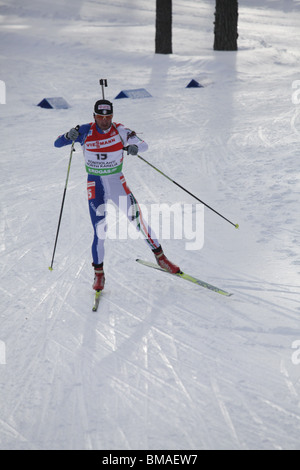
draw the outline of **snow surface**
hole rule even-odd
[[[213,52],[214,1],[174,0],[173,55],[154,56],[155,0],[81,0],[0,0],[1,79],[6,83],[6,105],[1,104],[1,312],[0,345],[0,449],[300,449],[300,345],[299,151],[300,121],[299,71],[300,2],[289,0],[239,1],[239,52]],[[108,78],[107,98],[113,99],[122,89],[146,88],[153,98],[115,101],[115,120],[139,131],[150,147],[145,157],[239,226],[239,231],[205,208],[205,240],[203,250],[185,251],[185,240],[163,240],[164,252],[185,271],[234,293],[229,299],[137,264],[135,258],[154,259],[143,240],[106,240],[106,288],[97,314],[90,311],[93,304],[91,254],[92,231],[86,200],[86,178],[80,145],[74,155],[53,272],[49,271],[70,150],[53,148],[54,138],[76,124],[91,121],[94,101],[102,96],[98,78]],[[135,157],[128,157],[123,168],[129,185],[140,203],[191,203],[196,201]],[[69,110],[46,110],[35,106],[45,97],[62,96],[72,105]],[[185,89],[192,77],[206,86],[198,89]]]

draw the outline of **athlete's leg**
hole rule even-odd
[[[104,246],[106,230],[105,210],[106,204],[106,198],[105,189],[103,183],[102,178],[99,176],[88,175],[88,180],[87,185],[89,209],[91,220],[93,226],[94,232],[94,236],[92,246],[92,251],[93,265],[99,266],[103,263],[104,257]]]
[[[136,225],[137,230],[142,232],[155,257],[158,264],[164,269],[172,273],[180,272],[180,268],[176,265],[171,262],[165,255],[161,246],[156,236],[149,225],[145,221],[141,212],[140,207],[133,194],[128,187],[125,179],[123,174],[121,175],[120,180],[123,190],[123,197],[127,196],[127,204],[123,205],[126,207],[128,219]]]
[[[140,207],[137,201],[127,185],[124,175],[118,176],[119,180],[116,184],[119,190],[114,192],[118,193],[118,200],[113,201],[125,212],[127,217],[129,221],[133,223],[138,231],[141,232],[145,240],[152,250],[154,250],[160,247],[160,244],[155,234],[151,228],[147,223],[144,218]]]

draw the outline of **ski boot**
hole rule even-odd
[[[95,276],[94,277],[93,289],[97,291],[102,290],[104,289],[105,279],[105,277],[103,267],[103,263],[99,264],[96,264],[92,263],[92,264],[94,267],[94,272]]]
[[[157,264],[162,268],[173,274],[175,274],[181,272],[180,268],[168,260],[168,259],[165,255],[161,247],[161,246],[154,250],[153,251],[153,252],[155,256]]]

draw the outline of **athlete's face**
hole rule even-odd
[[[102,115],[94,114],[94,116],[96,123],[100,128],[100,129],[104,131],[109,129],[111,127],[113,115],[112,114],[108,115]]]

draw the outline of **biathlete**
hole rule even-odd
[[[180,268],[169,261],[165,255],[159,242],[151,229],[144,220],[137,201],[127,185],[122,170],[125,146],[129,155],[135,155],[148,149],[147,143],[139,138],[134,131],[112,121],[113,115],[113,104],[107,100],[98,100],[94,106],[94,122],[88,123],[72,129],[55,140],[54,147],[60,147],[71,144],[74,140],[82,145],[87,174],[87,190],[90,215],[94,230],[94,237],[92,245],[92,255],[94,271],[94,277],[93,290],[104,290],[105,278],[103,266],[104,256],[104,245],[106,228],[105,215],[105,206],[108,200],[112,200],[119,208],[122,199],[121,208],[127,210],[127,218],[136,225],[137,230],[142,232],[157,261],[158,265],[172,273],[180,272]]]

